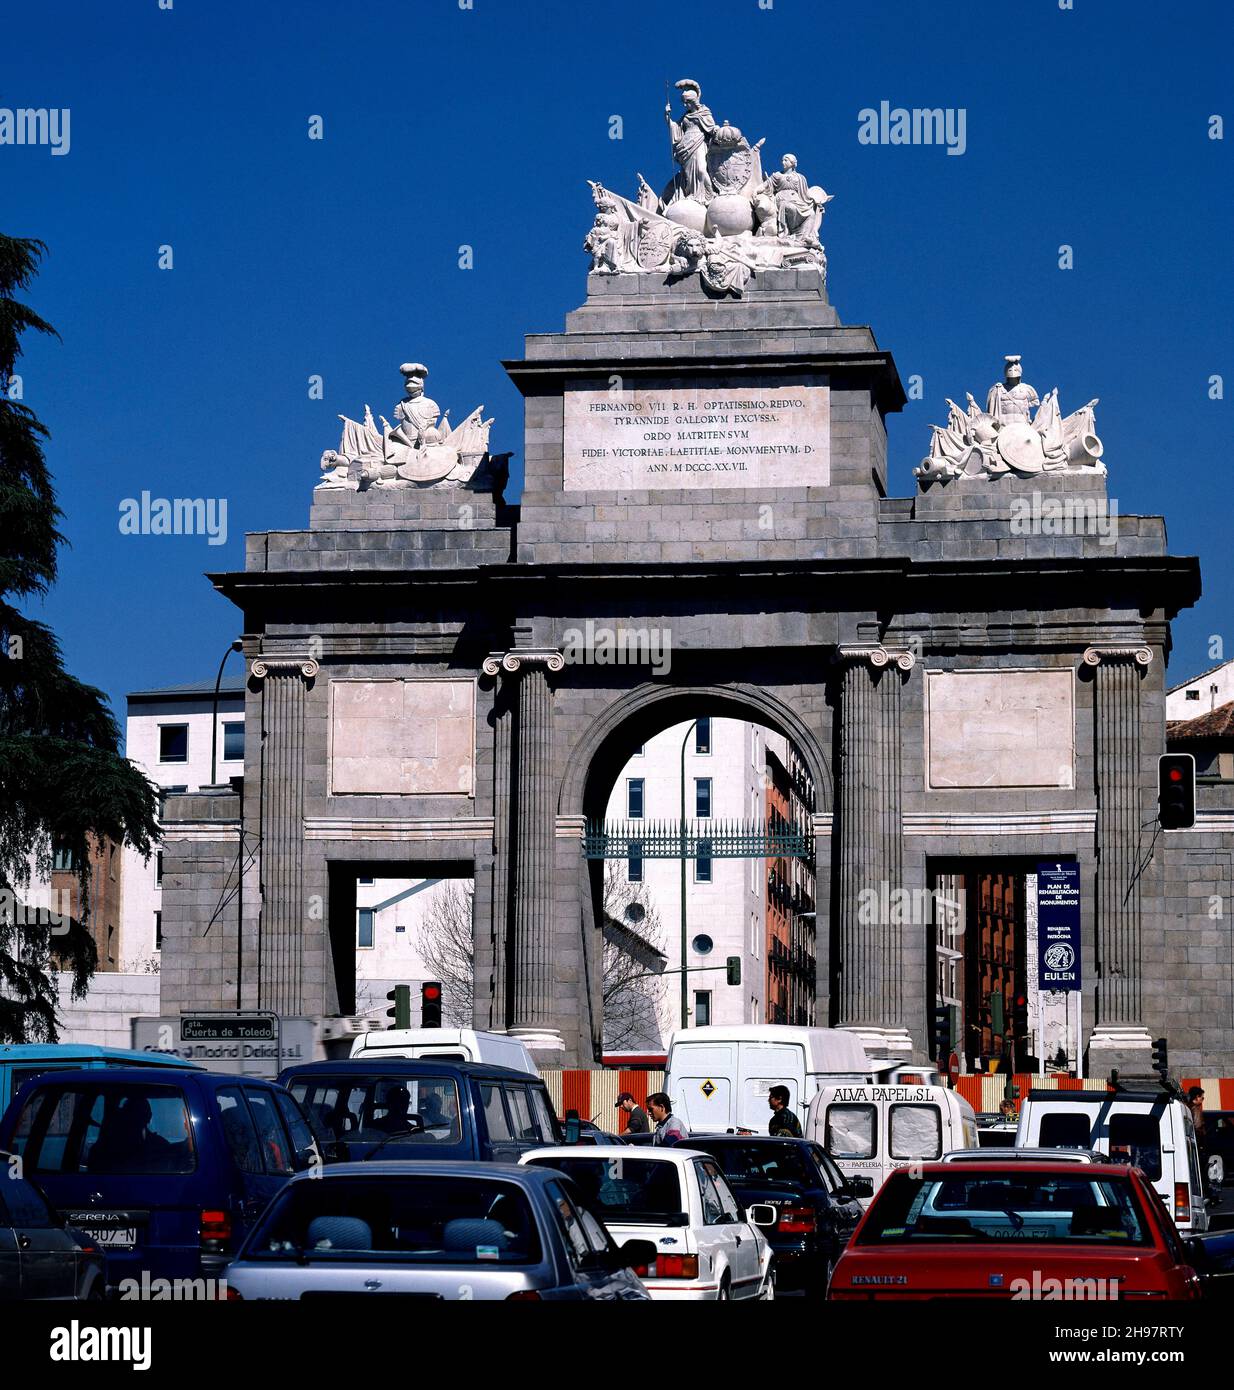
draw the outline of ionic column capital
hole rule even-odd
[[[548,648],[515,648],[502,653],[491,653],[482,661],[481,670],[486,676],[495,677],[501,672],[517,674],[524,670],[542,666],[551,672],[559,672],[564,669],[565,661],[564,655],[559,650]]]
[[[285,675],[298,673],[305,680],[311,679],[319,673],[320,666],[317,660],[311,657],[289,656],[263,656],[254,660],[250,668],[250,675],[253,679],[261,681],[271,674]]]
[[[1084,651],[1082,657],[1083,664],[1090,667],[1096,667],[1102,664],[1109,664],[1131,662],[1140,667],[1148,667],[1154,658],[1151,648],[1144,644],[1090,645]]]
[[[887,647],[880,644],[855,644],[840,646],[837,650],[836,658],[838,663],[845,664],[868,663],[873,669],[878,670],[893,664],[901,671],[907,673],[916,665],[916,656],[912,651],[906,648]]]

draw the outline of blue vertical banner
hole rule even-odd
[[[1038,862],[1037,874],[1038,935],[1037,939],[1038,987],[1042,990],[1078,991],[1081,987],[1080,871],[1078,863]]]

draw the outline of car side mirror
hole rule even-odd
[[[633,1239],[623,1243],[619,1248],[618,1255],[620,1262],[617,1268],[646,1269],[655,1263],[657,1252],[657,1248],[654,1242],[641,1239]]]
[[[576,1145],[580,1142],[581,1134],[581,1119],[577,1110],[572,1109],[566,1112],[564,1131],[564,1143],[568,1145]]]
[[[859,1176],[847,1178],[844,1190],[850,1195],[859,1198],[874,1196],[874,1185],[870,1178]]]
[[[777,1208],[769,1203],[758,1203],[749,1207],[746,1212],[746,1219],[751,1223],[760,1227],[774,1227],[778,1224],[779,1216]]]

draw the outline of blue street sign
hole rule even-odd
[[[1038,985],[1041,990],[1079,991],[1081,985],[1080,869],[1077,863],[1041,862],[1037,866],[1038,945]]]

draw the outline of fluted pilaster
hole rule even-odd
[[[293,1015],[302,1012],[305,899],[303,872],[303,837],[306,685],[318,674],[318,662],[305,658],[262,657],[253,662],[250,676],[262,684],[261,809],[261,910],[258,939],[257,1006]]]
[[[900,753],[900,686],[916,662],[912,652],[874,646],[840,648],[840,738],[837,806],[839,853],[837,1008],[841,1026],[870,1025],[885,1029],[903,1028],[903,1009],[900,979],[903,956],[903,926],[894,913],[882,913],[871,905],[887,902],[891,891],[903,887],[902,784]]]
[[[551,693],[547,673],[563,670],[564,658],[554,650],[517,649],[484,660],[484,672],[516,687],[509,704],[514,711],[513,727],[504,732],[499,717],[497,754],[500,761],[505,751],[507,798],[497,800],[495,812],[498,817],[508,808],[507,825],[495,831],[497,884],[512,907],[506,919],[500,901],[494,900],[494,921],[508,921],[507,941],[495,943],[498,963],[495,991],[503,1025],[512,1029],[539,1030],[549,1029],[554,1015],[552,992],[552,885],[555,814],[552,779]],[[498,781],[504,776],[499,762]]]
[[[1142,925],[1139,877],[1143,852],[1144,815],[1141,772],[1140,689],[1143,673],[1153,659],[1148,646],[1089,647],[1083,654],[1084,665],[1093,668],[1095,764],[1097,808],[1096,937],[1097,962],[1096,1025],[1141,1024]]]

